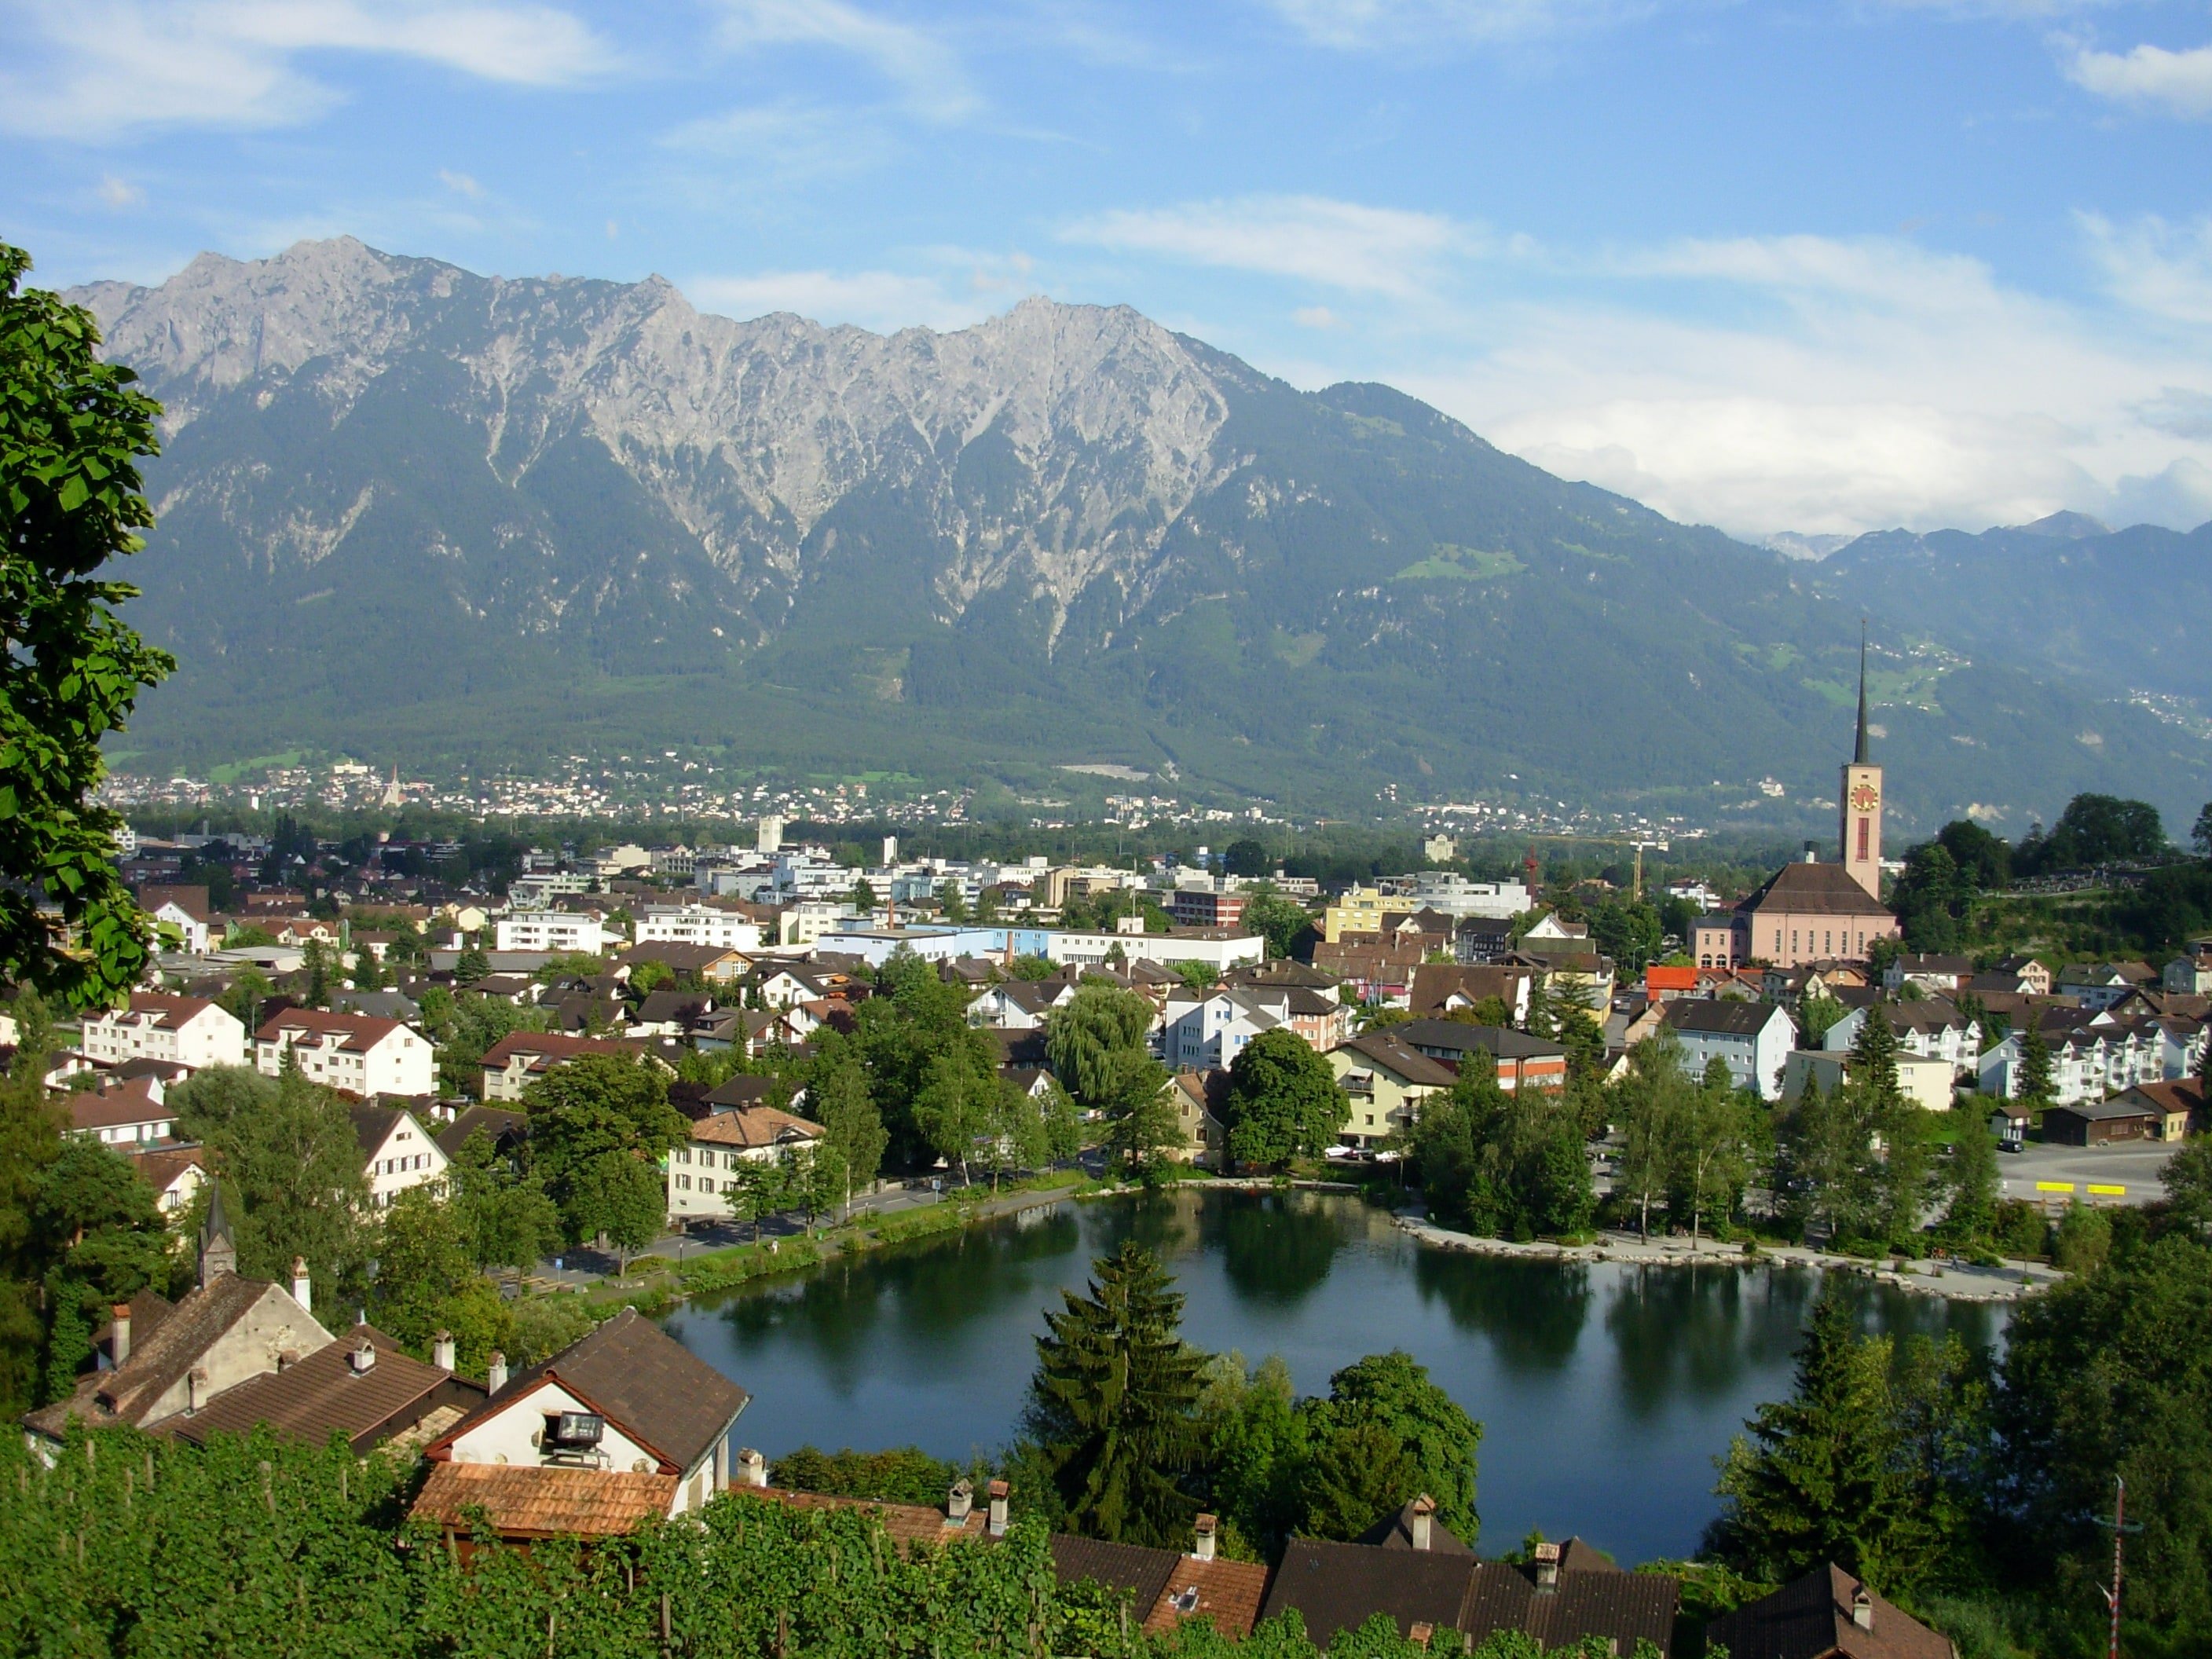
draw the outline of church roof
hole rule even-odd
[[[1879,916],[1887,919],[1891,913],[1840,865],[1792,861],[1784,866],[1739,906],[1739,913],[1753,914],[1767,909],[1792,914]]]

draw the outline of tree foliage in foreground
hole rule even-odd
[[[21,288],[31,261],[23,251],[0,241],[0,982],[29,984],[75,1006],[113,1003],[140,979],[150,956],[151,930],[113,863],[119,816],[89,801],[106,774],[101,739],[123,728],[140,692],[173,672],[174,659],[143,641],[114,612],[137,589],[99,574],[112,561],[142,548],[137,532],[153,524],[137,463],[157,453],[158,404],[132,389],[133,371],[98,361],[99,329],[91,313],[46,291]],[[57,904],[74,949],[40,909],[41,896]]]

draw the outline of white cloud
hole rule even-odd
[[[813,46],[846,52],[871,63],[882,76],[902,88],[905,106],[930,120],[949,123],[966,118],[981,104],[957,55],[937,36],[839,0],[722,0],[723,21],[718,32],[726,45],[744,48],[761,45]]]
[[[28,0],[18,12],[28,42],[0,78],[0,127],[21,134],[93,142],[127,137],[142,130],[179,126],[263,128],[299,124],[323,112],[342,95],[296,61],[312,52],[359,52],[405,58],[491,82],[535,86],[568,84],[604,73],[615,60],[613,50],[568,11],[537,4],[438,5],[422,0],[371,5],[356,0],[207,0],[166,6],[137,0]]]
[[[1390,49],[1412,45],[1481,45],[1519,41],[1565,30],[1610,23],[1656,9],[1656,0],[1271,0],[1274,9],[1294,28],[1316,44],[1340,49]]]
[[[895,143],[878,122],[868,116],[809,104],[786,102],[766,106],[736,107],[684,123],[664,134],[659,141],[666,149],[743,165],[743,178],[750,183],[791,184],[851,173],[874,165],[893,152]]]
[[[143,189],[112,173],[104,177],[97,188],[98,198],[108,207],[119,210],[143,204],[145,198]]]
[[[2069,67],[2069,77],[2089,92],[2116,101],[2160,109],[2188,118],[2212,118],[2212,46],[2176,52],[2145,43],[2124,54],[2083,49],[2077,52]]]
[[[2128,226],[2116,226],[2100,216],[2084,214],[2079,220],[2110,292],[2124,304],[2148,315],[2176,323],[2200,326],[2212,323],[2212,219],[2199,220],[2194,226],[2177,227],[2153,216]]]
[[[483,185],[472,176],[466,173],[441,168],[436,173],[440,181],[455,193],[474,199],[481,199],[485,194]]]
[[[1063,240],[1124,252],[1164,255],[1189,263],[1267,273],[1348,290],[1410,299],[1428,289],[1448,255],[1475,250],[1481,240],[1476,234],[1440,216],[1304,196],[1261,196],[1150,210],[1112,211],[1077,222],[1062,231]]]
[[[971,298],[956,300],[935,278],[880,270],[845,273],[817,270],[760,272],[752,275],[699,277],[683,284],[686,295],[702,310],[747,319],[784,311],[828,324],[848,323],[884,333],[918,324],[939,330],[967,326],[989,314],[989,309]]]
[[[1312,329],[1332,329],[1340,325],[1340,319],[1327,307],[1316,306],[1297,308],[1293,313],[1293,320],[1299,327]]]

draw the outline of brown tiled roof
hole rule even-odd
[[[1088,1580],[1129,1595],[1133,1608],[1139,1617],[1147,1617],[1169,1584],[1179,1558],[1175,1552],[1055,1533],[1049,1540],[1056,1577],[1066,1584]]]
[[[1649,1640],[1664,1654],[1670,1645],[1679,1598],[1679,1581],[1663,1575],[1626,1572],[1590,1559],[1595,1554],[1585,1546],[1579,1553],[1590,1565],[1569,1567],[1563,1558],[1554,1590],[1539,1589],[1531,1569],[1497,1562],[1476,1567],[1458,1624],[1473,1644],[1499,1631],[1521,1631],[1537,1638],[1545,1650],[1571,1646],[1592,1638],[1613,1641],[1620,1653],[1632,1653],[1638,1641]]]
[[[1409,1549],[1413,1548],[1412,1520],[1414,1500],[1410,1500],[1401,1507],[1382,1519],[1358,1537],[1358,1543],[1388,1548]],[[1453,1553],[1472,1557],[1474,1552],[1449,1530],[1431,1517],[1431,1550],[1439,1553]]]
[[[295,1007],[286,1010],[268,1019],[256,1034],[258,1041],[276,1042],[283,1031],[290,1030],[339,1035],[342,1039],[337,1047],[349,1052],[367,1052],[401,1027],[401,1022],[375,1017]]]
[[[337,1340],[277,1372],[263,1373],[225,1391],[192,1415],[171,1419],[166,1430],[176,1437],[202,1445],[216,1431],[243,1436],[264,1422],[286,1437],[319,1445],[337,1431],[356,1452],[365,1451],[443,1405],[473,1406],[483,1401],[485,1389],[404,1354],[392,1337],[362,1324]],[[366,1342],[375,1350],[375,1363],[364,1373],[353,1370],[349,1356]]]
[[[1953,1659],[1952,1643],[1877,1595],[1869,1595],[1872,1629],[1861,1629],[1852,1620],[1853,1598],[1864,1586],[1832,1563],[1808,1574],[1770,1595],[1708,1623],[1707,1645],[1725,1644],[1733,1659],[1820,1659],[1832,1653],[1850,1659]]]
[[[1737,907],[1739,915],[1770,908],[1787,913],[1869,916],[1891,920],[1890,912],[1839,864],[1794,861],[1782,866],[1774,876]]]
[[[68,1097],[72,1130],[82,1133],[155,1121],[173,1121],[175,1111],[155,1100],[146,1079],[138,1079],[127,1085],[101,1092],[77,1091]]]
[[[1355,1631],[1377,1611],[1391,1616],[1403,1636],[1418,1622],[1441,1627],[1456,1626],[1474,1565],[1470,1555],[1377,1548],[1366,1545],[1296,1538],[1288,1542],[1271,1582],[1261,1615],[1268,1619],[1293,1607],[1300,1613],[1309,1634],[1318,1645],[1325,1645],[1340,1632]]]
[[[215,1004],[209,999],[153,993],[137,992],[131,995],[128,1012],[133,1015],[153,1015],[151,1018],[137,1023],[161,1029],[178,1029]]]
[[[706,1362],[696,1357],[634,1309],[626,1309],[564,1350],[511,1378],[506,1389],[425,1450],[434,1459],[449,1455],[451,1443],[540,1378],[550,1377],[605,1413],[630,1437],[647,1446],[681,1472],[695,1465],[749,1401],[750,1395]]]
[[[2203,1110],[2206,1103],[2203,1084],[2197,1079],[2182,1079],[2137,1084],[2124,1091],[2121,1097],[2136,1097],[2161,1111],[2196,1114]]]
[[[468,1106],[434,1135],[437,1146],[450,1158],[455,1157],[474,1133],[481,1128],[497,1150],[511,1139],[527,1133],[527,1114],[478,1103]]]
[[[530,1056],[536,1061],[556,1064],[589,1054],[629,1055],[635,1051],[613,1042],[554,1032],[514,1032],[501,1040],[484,1054],[479,1065],[488,1070],[503,1070],[514,1055]]]
[[[785,1143],[819,1139],[825,1133],[822,1127],[788,1112],[763,1104],[716,1111],[695,1123],[688,1133],[692,1141],[748,1149],[772,1146]]]
[[[470,1511],[481,1507],[494,1532],[507,1539],[624,1534],[645,1520],[669,1513],[678,1484],[678,1476],[550,1466],[467,1464],[434,1463],[410,1513],[444,1527],[465,1530],[473,1523]]]
[[[956,1539],[988,1537],[988,1506],[977,1504],[962,1524],[951,1524],[944,1510],[935,1507],[806,1492],[787,1489],[741,1486],[729,1489],[738,1495],[775,1503],[793,1509],[822,1510],[859,1510],[879,1522],[890,1536],[900,1542],[939,1543]]]
[[[90,1427],[141,1423],[150,1410],[197,1364],[210,1347],[273,1287],[267,1282],[225,1273],[187,1294],[148,1333],[137,1329],[135,1311],[131,1355],[122,1368],[83,1377],[71,1397],[29,1413],[23,1420],[27,1426],[58,1439],[73,1416]]]
[[[1457,994],[1473,1003],[1494,995],[1510,1004],[1515,1000],[1518,982],[1529,977],[1528,969],[1495,965],[1462,965],[1445,963],[1425,963],[1415,969],[1409,989],[1409,1006],[1416,1015],[1442,1013],[1449,999]]]
[[[1419,1052],[1399,1038],[1394,1030],[1365,1033],[1340,1045],[1333,1052],[1354,1054],[1411,1085],[1449,1088],[1456,1080],[1457,1073],[1441,1061]]]
[[[197,1167],[205,1173],[207,1168],[204,1149],[197,1144],[134,1150],[127,1154],[141,1176],[158,1194],[171,1185],[186,1169]]]
[[[1219,1559],[1202,1562],[1188,1555],[1176,1556],[1169,1579],[1141,1628],[1148,1634],[1159,1634],[1189,1619],[1209,1618],[1217,1632],[1239,1638],[1248,1634],[1258,1620],[1269,1582],[1269,1569],[1260,1564]]]

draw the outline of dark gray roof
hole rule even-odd
[[[1377,1612],[1391,1616],[1402,1637],[1417,1623],[1456,1628],[1475,1564],[1470,1554],[1381,1548],[1368,1545],[1296,1538],[1288,1542],[1273,1577],[1262,1612],[1263,1620],[1294,1607],[1302,1615],[1308,1634],[1318,1644],[1327,1645],[1340,1632],[1356,1631]]]
[[[438,1443],[446,1445],[542,1377],[550,1376],[605,1413],[632,1438],[644,1443],[681,1470],[691,1468],[749,1402],[750,1395],[706,1362],[696,1357],[634,1309],[626,1309],[559,1353],[512,1378],[501,1394],[459,1425]]]
[[[1724,1645],[1733,1659],[1819,1659],[1838,1654],[1848,1659],[1954,1659],[1951,1642],[1875,1595],[1868,1594],[1870,1629],[1860,1629],[1852,1618],[1853,1597],[1864,1587],[1840,1568],[1830,1565],[1819,1568],[1771,1594],[1707,1624],[1707,1646]]]
[[[1544,1650],[1575,1646],[1591,1638],[1613,1641],[1620,1654],[1632,1654],[1638,1641],[1649,1640],[1664,1654],[1670,1644],[1680,1594],[1678,1581],[1664,1575],[1624,1572],[1601,1560],[1589,1547],[1572,1540],[1564,1549],[1554,1589],[1540,1589],[1529,1568],[1508,1564],[1485,1564],[1475,1570],[1459,1623],[1472,1645],[1500,1631],[1522,1631],[1536,1638]]]
[[[1131,1595],[1133,1613],[1141,1622],[1166,1588],[1181,1557],[1174,1552],[1054,1533],[1048,1540],[1056,1577],[1065,1584],[1087,1579]]]
[[[1390,1029],[1392,1033],[1411,1047],[1426,1053],[1438,1049],[1454,1056],[1479,1049],[1500,1058],[1521,1059],[1564,1057],[1565,1050],[1555,1043],[1510,1028],[1471,1024],[1454,1020],[1423,1018]]]
[[[1773,1005],[1733,1000],[1707,1000],[1677,998],[1664,1004],[1662,1019],[1671,1028],[1679,1031],[1749,1037],[1758,1035],[1780,1011]]]
[[[1358,1537],[1358,1543],[1389,1549],[1413,1549],[1412,1516],[1416,1500],[1410,1500],[1398,1510],[1384,1516]],[[1431,1549],[1437,1553],[1473,1556],[1474,1550],[1431,1516]]]
[[[455,1157],[475,1133],[481,1129],[490,1139],[495,1151],[504,1152],[527,1133],[527,1117],[525,1112],[479,1104],[471,1104],[434,1135],[435,1142],[449,1159]]]
[[[1875,897],[1868,893],[1842,865],[1796,861],[1787,864],[1738,907],[1740,912],[1753,912],[1770,907],[1782,911],[1805,914],[1858,915],[1891,920],[1890,912]]]

